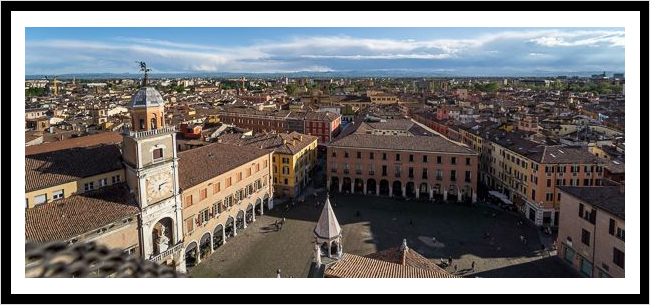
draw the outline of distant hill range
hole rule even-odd
[[[536,71],[511,73],[507,74],[477,74],[452,72],[428,71],[406,70],[351,70],[346,71],[310,72],[311,71],[284,73],[246,73],[224,72],[209,73],[199,72],[173,73],[151,73],[149,78],[239,78],[243,77],[250,78],[278,78],[282,76],[293,78],[371,78],[417,78],[426,77],[430,78],[441,77],[449,78],[450,77],[496,77],[546,77],[567,76],[590,77],[591,75],[604,73],[601,71],[563,72]],[[80,73],[76,74],[58,74],[57,79],[71,79],[74,77],[81,79],[111,79],[140,78],[143,76],[138,73]],[[26,79],[43,79],[46,75],[26,75]],[[607,71],[608,76],[618,72]]]

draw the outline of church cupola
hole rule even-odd
[[[128,109],[131,116],[131,131],[146,131],[159,129],[165,127],[164,108],[164,101],[160,93],[154,88],[148,86],[148,72],[149,70],[144,62],[139,62],[141,69],[145,73],[141,88],[139,90],[133,97],[131,102],[127,106]]]
[[[331,258],[340,258],[342,255],[342,230],[337,220],[329,200],[329,195],[328,193],[322,212],[314,230],[314,234],[316,238],[316,241],[322,251],[321,254]]]

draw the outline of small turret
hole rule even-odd
[[[324,206],[317,224],[314,230],[314,235],[315,235],[317,244],[323,244],[324,250],[326,251],[325,255],[332,258],[340,258],[342,254],[342,231],[330,203],[329,195],[328,193]]]

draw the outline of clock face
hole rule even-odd
[[[171,195],[172,191],[172,176],[170,172],[161,172],[153,175],[149,178],[147,178],[147,198],[149,202],[155,201],[157,199],[161,199]]]

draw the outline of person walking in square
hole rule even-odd
[[[471,270],[474,271],[475,263],[476,262],[472,261],[471,266]]]

